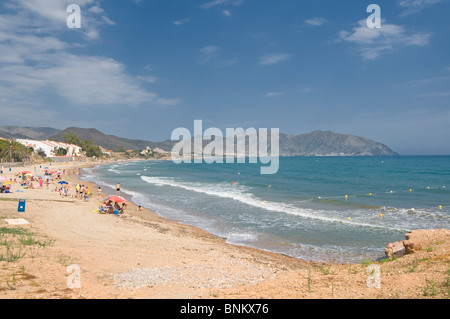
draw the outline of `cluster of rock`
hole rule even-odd
[[[397,258],[403,256],[407,254],[411,254],[427,247],[450,240],[450,229],[431,229],[427,230],[414,230],[410,232],[405,235],[406,240],[390,243],[385,247],[385,253],[388,258]]]

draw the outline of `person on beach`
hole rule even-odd
[[[120,195],[120,183],[117,183],[116,188],[116,195]]]
[[[114,204],[114,210],[118,211],[119,214],[123,213],[122,209],[117,202],[115,203]]]
[[[85,191],[85,186],[83,185],[81,185],[80,190],[79,198],[80,200],[83,199]]]
[[[98,200],[100,200],[102,194],[102,190],[100,186],[98,188]]]

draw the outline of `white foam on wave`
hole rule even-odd
[[[253,243],[258,241],[258,237],[256,234],[248,233],[242,233],[232,232],[234,233],[229,233],[224,236],[227,238],[227,243],[233,244],[252,243]]]
[[[119,170],[115,169],[121,165],[118,164],[114,164],[116,165],[112,165],[108,170],[110,172],[112,172],[116,174],[121,174],[121,172]]]
[[[450,216],[446,215],[446,213],[442,212],[437,209],[423,208],[407,208],[396,208],[382,206],[381,211],[386,215],[393,220],[408,226],[412,229],[425,228],[446,228],[450,227]]]
[[[273,211],[297,216],[310,219],[323,221],[329,223],[339,223],[357,227],[361,227],[380,228],[401,231],[410,231],[405,229],[401,229],[380,225],[364,223],[351,220],[344,220],[325,216],[318,210],[297,207],[289,204],[277,202],[267,201],[260,199],[249,193],[250,189],[247,187],[240,185],[229,186],[224,184],[215,184],[193,183],[181,182],[171,178],[157,177],[141,176],[142,180],[148,183],[160,186],[167,186],[176,187],[195,192],[223,198],[229,198],[245,204],[269,211]]]

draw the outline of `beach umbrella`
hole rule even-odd
[[[9,179],[8,178],[1,176],[0,177],[0,181],[4,181]]]
[[[5,181],[1,183],[3,183],[3,185],[9,185],[13,183],[10,181]]]
[[[61,181],[59,182],[57,183],[59,184],[69,184],[65,181]]]
[[[120,196],[109,196],[107,199],[111,201],[113,201],[119,203],[124,203],[128,201],[124,198]]]

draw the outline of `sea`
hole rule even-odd
[[[156,212],[160,216],[173,221],[198,227],[223,238],[231,244],[248,246],[306,260],[345,263],[356,263],[369,260],[379,260],[385,257],[384,248],[388,243],[405,239],[405,233],[415,229],[450,228],[450,156],[388,156],[384,157],[281,157],[278,172],[272,175],[260,175],[260,165],[256,163],[208,164],[175,163],[170,160],[158,160],[126,162],[101,165],[83,170],[80,178],[100,184],[105,195],[114,195],[116,183],[120,183],[122,195],[135,203]]]

